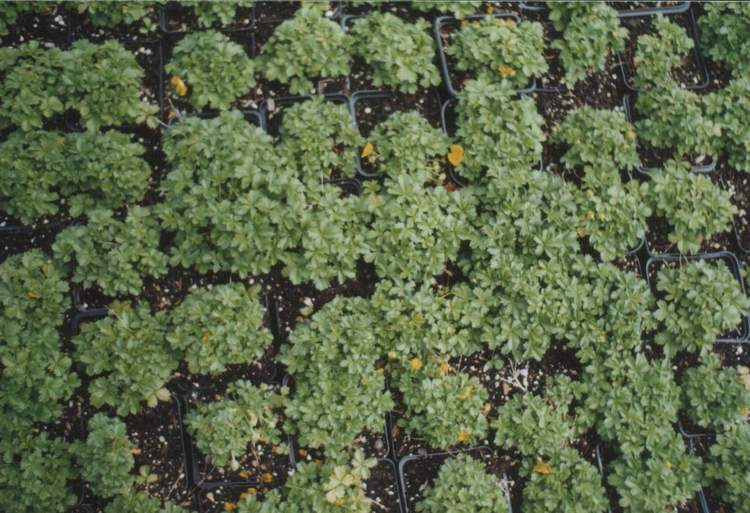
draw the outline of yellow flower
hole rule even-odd
[[[340,498],[336,499],[335,504],[340,507],[342,507],[344,504],[344,498],[342,497],[338,497]]]
[[[576,231],[579,238],[584,238],[585,236],[585,231],[583,227],[578,227]]]
[[[376,373],[380,374],[378,375],[383,375],[384,373],[384,368],[382,367],[376,369]]]
[[[550,474],[551,470],[550,466],[546,463],[538,463],[532,469],[534,473],[537,473],[542,475],[546,475]]]
[[[423,365],[421,360],[420,359],[415,357],[416,358],[411,359],[409,363],[410,368],[414,370],[419,370],[421,369]]]
[[[304,458],[306,457],[308,453],[304,448],[300,448],[299,450],[298,448],[298,453],[300,457]]]
[[[187,93],[187,87],[183,81],[178,76],[174,76],[170,79],[170,83],[175,89],[176,93],[180,96],[185,96]]]
[[[743,417],[747,417],[749,414],[750,416],[750,408],[749,408],[746,406],[741,409],[740,414]]]
[[[453,167],[457,167],[462,162],[464,155],[464,150],[462,146],[457,144],[453,144],[450,148],[447,158],[450,163]]]
[[[450,373],[450,365],[446,362],[442,362],[439,366],[439,370],[440,374],[447,374],[449,371]]]
[[[497,20],[497,24],[501,26],[506,26],[512,29],[516,27],[517,26],[516,21],[510,18],[505,18],[507,19],[499,19]]]
[[[250,474],[246,471],[243,470],[238,473],[238,475],[244,479],[248,479],[250,476]]]
[[[636,131],[631,128],[625,132],[625,138],[631,140],[635,139],[636,135]]]
[[[469,384],[465,387],[463,392],[458,395],[459,399],[463,400],[467,400],[472,396],[474,387],[473,384]]]
[[[266,472],[261,475],[261,481],[265,483],[270,483],[273,481],[273,477],[271,473]]]
[[[223,507],[224,511],[230,512],[236,510],[237,508],[236,504],[227,501],[223,503]]]
[[[207,332],[203,335],[202,339],[202,343],[204,344],[208,343],[210,334]]]
[[[41,296],[40,295],[35,289],[29,289],[26,294],[27,298],[30,299],[37,299]]]
[[[367,142],[363,148],[361,152],[361,156],[362,158],[366,158],[374,154],[374,147],[372,143],[368,142]]]
[[[497,71],[504,76],[515,76],[516,72],[511,66],[504,64],[497,68]]]
[[[470,436],[469,432],[463,431],[458,434],[457,438],[458,442],[462,443],[468,441]]]

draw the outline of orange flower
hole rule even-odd
[[[362,158],[366,158],[373,155],[374,153],[374,147],[372,143],[368,142],[367,142],[363,148],[361,152],[361,156]]]
[[[223,502],[223,507],[224,511],[230,512],[236,510],[237,508],[236,504],[232,502]]]
[[[134,447],[129,450],[130,454],[135,455],[139,455],[143,452],[142,451],[140,448]]]
[[[270,483],[273,481],[273,477],[271,473],[266,472],[261,475],[261,481],[265,483]]]
[[[185,96],[187,93],[187,87],[183,81],[183,80],[176,76],[174,76],[170,79],[170,83],[175,89],[176,93],[180,96]]]
[[[411,359],[409,363],[410,368],[414,370],[419,370],[421,369],[423,365],[421,360],[420,359],[415,357],[416,358]]]
[[[532,468],[533,472],[543,475],[548,475],[551,473],[551,469],[548,463],[538,463]]]
[[[250,476],[250,474],[246,471],[243,470],[238,473],[238,475],[244,479],[248,479]]]
[[[511,66],[504,64],[497,68],[497,71],[504,76],[515,76],[516,72]]]
[[[463,431],[459,433],[457,437],[458,442],[462,443],[468,441],[470,436],[468,432]]]
[[[299,451],[298,452],[299,456],[303,458],[307,456],[308,452],[305,449],[301,448],[297,450]]]
[[[448,160],[453,167],[457,167],[462,162],[464,155],[464,151],[463,146],[456,144],[450,146],[450,151],[447,157]]]

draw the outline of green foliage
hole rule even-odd
[[[174,505],[171,501],[164,504],[160,500],[150,496],[142,492],[131,492],[116,496],[113,501],[108,504],[104,511],[106,513],[131,513],[135,512],[142,513],[191,513],[187,509]]]
[[[646,34],[638,37],[634,61],[636,72],[634,79],[635,85],[640,88],[646,88],[656,86],[674,87],[672,70],[683,63],[684,59],[688,56],[694,45],[693,41],[684,28],[661,15],[652,18],[656,34]]]
[[[541,159],[542,143],[545,137],[542,128],[544,121],[537,111],[533,98],[526,96],[513,100],[513,90],[507,82],[491,83],[483,79],[467,81],[459,95],[459,100],[457,108],[458,128],[456,135],[465,148],[465,157],[456,170],[464,177],[474,180],[480,177],[483,169],[487,166],[492,165],[501,168],[514,166],[530,168]]]
[[[494,475],[490,473],[480,461],[464,455],[460,455],[446,461],[441,467],[437,478],[434,483],[423,491],[423,499],[416,504],[416,513],[442,513],[446,511],[453,513],[499,513],[508,510],[508,496],[507,487]]]
[[[202,374],[219,374],[226,370],[227,365],[244,363],[259,360],[272,342],[272,334],[265,325],[266,313],[265,309],[258,300],[259,290],[258,286],[247,289],[242,283],[232,283],[209,288],[194,289],[183,302],[170,311],[170,322],[173,327],[167,336],[167,340],[174,350],[184,352],[190,372]]]
[[[194,438],[198,449],[210,458],[212,463],[219,466],[229,466],[235,470],[239,467],[239,462],[248,451],[248,445],[263,442],[283,447],[281,433],[277,426],[280,422],[277,410],[283,407],[286,399],[287,389],[283,387],[278,391],[264,384],[256,387],[251,382],[241,380],[228,385],[226,398],[219,401],[201,404],[188,414],[185,421],[188,430]]]
[[[9,257],[0,266],[0,391],[0,411],[6,420],[5,425],[8,429],[27,429],[32,422],[51,422],[62,414],[60,401],[67,399],[79,384],[76,374],[71,371],[71,360],[62,353],[62,344],[57,329],[63,322],[64,314],[68,307],[68,286],[59,268],[42,251],[35,250]]]
[[[616,10],[605,3],[599,2],[574,3],[560,2],[549,2],[549,18],[556,30],[562,33],[562,39],[553,40],[551,47],[560,51],[560,58],[565,69],[565,81],[572,85],[596,72],[605,70],[610,54],[624,50],[627,30],[621,26]]]
[[[737,76],[747,76],[750,71],[750,40],[746,37],[750,29],[750,5],[743,2],[722,2],[718,3],[706,3],[705,12],[698,20],[701,35],[702,49],[712,59],[724,64]]]
[[[121,415],[134,414],[142,410],[144,401],[153,408],[159,400],[169,401],[169,392],[164,386],[178,365],[178,359],[171,351],[166,341],[167,324],[165,312],[151,314],[147,303],[140,303],[133,307],[126,303],[116,301],[111,304],[108,317],[94,322],[83,324],[80,334],[72,338],[76,349],[75,358],[85,366],[86,373],[92,378],[88,388],[91,403],[95,406],[110,405]]]
[[[453,373],[443,372],[443,368],[432,365],[423,366],[413,360],[408,368],[403,370],[397,384],[402,394],[406,410],[403,417],[399,421],[399,425],[411,433],[424,439],[427,444],[436,449],[446,448],[461,444],[475,445],[486,437],[488,428],[487,416],[490,407],[488,392],[477,378],[462,372]]]
[[[371,250],[366,227],[372,217],[364,198],[356,194],[349,194],[333,183],[309,187],[305,209],[298,221],[301,235],[298,251],[283,258],[286,265],[283,271],[293,284],[297,284],[307,281],[312,281],[316,288],[321,290],[331,286],[331,282],[334,278],[340,283],[346,280],[355,278],[359,259]]]
[[[195,0],[179,0],[180,4],[191,8],[198,21],[199,26],[206,28],[218,25],[223,26],[227,26],[231,24],[235,17],[238,8],[254,5],[255,0],[227,0],[217,1]]]
[[[435,290],[433,282],[427,281],[420,285],[410,282],[383,280],[378,285],[370,300],[370,308],[378,317],[379,327],[378,339],[390,354],[396,354],[390,358],[403,363],[415,357],[426,360],[436,354],[450,356],[467,356],[482,349],[464,326],[469,322],[468,317],[474,307],[470,297],[461,287],[441,287]]]
[[[280,131],[280,153],[288,158],[291,163],[296,166],[301,179],[310,184],[330,179],[353,176],[356,155],[364,140],[353,122],[347,105],[343,103],[335,103],[320,96],[316,96],[309,100],[300,102],[283,109],[283,116]]]
[[[348,513],[369,513],[373,510],[371,506],[372,501],[365,495],[365,482],[370,476],[370,469],[376,465],[376,459],[365,459],[363,452],[359,449],[350,461],[344,464],[336,464],[329,462],[318,464],[306,462],[299,464],[281,489],[275,489],[266,494],[262,503],[256,494],[248,494],[238,506],[237,513],[340,513],[344,510]]]
[[[151,105],[140,99],[144,78],[144,70],[139,66],[133,53],[127,50],[117,40],[110,40],[100,44],[94,44],[85,39],[74,42],[69,50],[62,55],[64,75],[61,82],[61,93],[65,100],[65,107],[75,109],[80,114],[83,125],[89,130],[97,130],[103,126],[115,126],[130,123],[147,123],[153,127],[156,123],[154,116],[158,107]]]
[[[87,14],[90,21],[95,27],[115,27],[119,25],[129,25],[140,21],[147,17],[152,11],[153,7],[149,3],[141,1],[121,1],[113,2],[97,0],[78,0],[76,3],[76,8],[79,14]]]
[[[355,439],[364,431],[379,432],[383,429],[385,415],[395,404],[386,388],[383,373],[376,370],[376,362],[384,352],[381,341],[373,329],[374,321],[367,301],[362,298],[348,298],[338,296],[322,307],[308,322],[298,324],[290,335],[290,343],[282,347],[279,360],[294,377],[293,392],[285,410],[287,419],[286,430],[297,433],[300,445],[325,449],[327,458],[341,460],[355,447]]]
[[[665,355],[672,356],[681,351],[699,352],[703,354],[710,352],[716,339],[728,331],[736,328],[742,319],[750,310],[750,299],[743,292],[740,285],[728,266],[721,261],[715,262],[700,259],[683,263],[679,267],[663,268],[659,271],[656,280],[657,289],[663,294],[663,299],[658,300],[654,318],[661,322],[661,330],[655,335],[655,341],[664,346]]]
[[[385,182],[386,191],[379,199],[382,203],[375,212],[375,219],[369,235],[376,243],[364,259],[374,262],[378,274],[383,277],[410,279],[424,279],[445,272],[447,262],[456,260],[463,240],[469,239],[470,222],[474,212],[474,201],[470,190],[462,189],[451,192],[440,186],[423,185],[429,180],[429,171],[417,170],[413,174],[388,177]]]
[[[228,109],[237,98],[250,91],[255,85],[255,66],[241,45],[230,40],[226,35],[214,30],[189,33],[175,45],[171,60],[165,67],[166,72],[183,81],[181,85],[189,87],[188,101],[197,108]],[[175,88],[177,95],[182,96],[180,88]]]
[[[446,54],[455,56],[457,69],[469,72],[488,81],[508,80],[515,88],[526,87],[534,77],[544,74],[548,68],[544,55],[545,44],[543,26],[537,22],[525,22],[518,24],[512,19],[497,18],[489,15],[479,21],[468,23],[457,31],[450,46],[445,50]]]
[[[718,435],[715,443],[710,449],[710,456],[705,470],[705,474],[717,491],[719,496],[737,511],[745,511],[750,505],[750,490],[747,485],[747,480],[750,475],[750,425],[742,423],[725,432]]]
[[[133,446],[127,435],[126,424],[116,417],[109,417],[102,413],[97,413],[88,422],[88,436],[84,442],[79,442],[73,448],[83,479],[90,483],[93,492],[100,497],[109,497],[127,492],[132,485],[134,478],[130,473],[134,463],[134,459],[130,451]]]
[[[546,513],[553,511],[560,513],[601,513],[607,510],[608,500],[597,468],[583,458],[573,449],[565,447],[554,453],[549,460],[535,464],[527,459],[520,473],[528,479],[523,489],[523,503],[524,513]],[[541,465],[548,465],[549,471],[543,472],[548,469]]]
[[[750,173],[750,131],[747,125],[747,120],[750,115],[750,79],[742,78],[733,80],[723,89],[705,97],[707,114],[720,129],[721,137],[717,139],[717,145],[728,157],[729,163],[735,168]]]
[[[722,367],[720,359],[713,353],[703,358],[700,366],[690,368],[685,371],[681,384],[685,413],[692,422],[703,428],[711,429],[717,432],[722,432],[734,424],[745,420],[745,414],[750,406],[750,396],[738,374],[737,369]]]
[[[126,134],[112,131],[102,133],[90,132],[64,134],[56,132],[34,131],[30,132],[13,132],[6,141],[0,143],[0,204],[3,210],[27,224],[31,223],[46,215],[53,215],[65,210],[61,202],[66,204],[71,215],[77,216],[96,208],[118,208],[141,200],[148,185],[150,169],[147,163],[142,157],[145,150],[141,144],[132,142]]]
[[[646,200],[649,196],[648,185],[634,180],[623,184],[618,177],[614,180],[606,179],[599,182],[590,178],[592,172],[587,167],[585,186],[576,197],[579,207],[579,236],[588,236],[591,245],[604,261],[611,261],[625,255],[639,244],[645,235],[647,227],[647,218],[653,213]]]
[[[616,490],[620,498],[619,503],[625,513],[660,513],[675,508],[694,497],[700,486],[700,475],[701,469],[700,460],[695,456],[687,453],[684,443],[678,435],[674,434],[664,444],[652,450],[650,455],[644,458],[623,457],[612,463],[612,471],[607,480]]]
[[[63,87],[64,66],[63,59],[65,54],[58,48],[44,48],[37,42],[30,42],[14,47],[6,47],[0,48],[0,107],[0,129],[15,125],[25,131],[42,127],[43,120],[57,114],[62,114],[66,108]],[[1,9],[7,5],[23,5],[27,3],[3,2]]]
[[[387,119],[375,127],[368,140],[373,144],[374,152],[369,159],[377,164],[379,172],[385,175],[396,176],[403,174],[412,173],[416,170],[429,170],[438,175],[442,160],[448,151],[450,140],[442,131],[431,126],[423,116],[417,111],[405,111],[392,113]]]
[[[33,436],[29,435],[0,441],[0,507],[6,513],[28,513],[32,511],[42,511],[56,513],[64,513],[76,503],[76,497],[69,491],[68,482],[74,480],[68,445],[62,441],[49,438],[47,433],[43,432]]]
[[[132,207],[124,221],[118,220],[110,210],[95,210],[90,212],[88,224],[66,228],[58,236],[53,246],[55,257],[60,262],[76,262],[72,280],[86,287],[97,285],[106,295],[128,294],[137,295],[143,287],[143,278],[147,276],[155,277],[165,274],[167,270],[167,257],[159,251],[160,232],[157,222],[149,209],[141,207]]]
[[[737,214],[737,207],[731,203],[731,194],[716,184],[707,176],[690,173],[688,164],[683,162],[669,161],[662,168],[651,173],[651,179],[646,200],[650,204],[654,214],[663,217],[673,227],[668,237],[670,242],[675,243],[680,253],[695,253],[699,251],[704,240],[730,229],[733,217]]]
[[[576,438],[575,428],[569,414],[569,404],[529,394],[515,394],[498,411],[498,416],[492,427],[496,428],[495,445],[508,449],[514,448],[518,450],[525,456],[551,456],[560,452],[561,448],[565,447]]]
[[[705,156],[715,156],[718,152],[718,141],[722,134],[721,125],[706,113],[705,98],[692,91],[673,85],[674,86],[653,88],[640,91],[637,99],[636,108],[642,119],[636,122],[639,136],[656,148],[672,151],[676,157]]]
[[[478,12],[483,2],[476,0],[448,1],[421,0],[414,0],[410,3],[412,8],[423,12],[436,11],[445,14],[450,14],[460,19]]]
[[[620,453],[630,460],[637,459],[647,451],[653,453],[663,447],[675,434],[673,427],[680,405],[680,390],[675,383],[669,359],[650,362],[640,353],[634,355],[626,354],[589,365],[584,372],[583,383],[585,396],[582,411],[595,417],[597,432],[605,441],[617,443]]]
[[[238,111],[229,111],[209,119],[190,117],[182,119],[165,133],[164,150],[172,169],[162,183],[166,201],[159,207],[164,228],[175,232],[171,259],[172,263],[195,268],[200,272],[230,270],[243,276],[268,272],[277,262],[288,255],[300,238],[298,220],[305,205],[302,184],[296,179],[294,169],[276,154],[270,137],[260,129],[247,123]]]
[[[619,177],[617,170],[630,170],[641,165],[636,146],[636,135],[633,125],[628,122],[623,112],[594,109],[588,106],[582,106],[566,116],[565,120],[554,130],[554,142],[565,144],[569,148],[560,160],[568,170],[590,166],[598,173],[606,173]]]
[[[266,78],[289,85],[290,94],[309,94],[314,87],[312,80],[343,77],[349,73],[352,50],[352,40],[338,24],[323,17],[319,8],[304,6],[298,10],[293,18],[284,21],[276,28],[273,34],[263,46],[259,58],[259,65]]]
[[[373,69],[372,79],[374,87],[389,86],[405,93],[416,93],[418,88],[426,88],[439,85],[441,81],[440,74],[434,62],[434,43],[428,32],[429,24],[424,20],[418,19],[413,22],[406,22],[391,13],[373,12],[363,18],[356,20],[351,30],[354,52]]]

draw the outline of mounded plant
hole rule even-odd
[[[258,62],[261,70],[266,78],[288,85],[291,94],[309,94],[314,88],[313,80],[318,80],[343,77],[349,74],[352,51],[352,40],[337,23],[323,17],[321,10],[315,6],[302,6],[291,19],[286,20],[277,27],[272,35],[262,47]]]
[[[512,18],[499,18],[489,15],[480,20],[465,24],[454,35],[451,45],[444,52],[456,58],[456,69],[470,73],[474,78],[481,77],[489,81],[507,80],[516,88],[527,87],[532,78],[546,73],[548,66],[544,53],[545,46],[543,26],[537,22],[526,22],[518,23]]]
[[[747,414],[750,407],[750,393],[745,387],[736,369],[731,367],[722,367],[720,359],[713,353],[704,357],[700,365],[686,370],[681,380],[681,386],[685,415],[694,423],[702,428],[720,432],[728,430],[735,424],[746,421]]]
[[[248,287],[241,283],[230,283],[206,288],[199,288],[192,291],[183,302],[169,312],[169,321],[172,327],[167,335],[167,339],[172,348],[184,354],[190,372],[202,374],[218,374],[224,372],[228,365],[247,363],[259,360],[272,342],[272,334],[265,324],[266,310],[259,300],[260,286]]]
[[[750,504],[750,491],[747,486],[747,477],[750,473],[750,425],[742,423],[718,435],[715,443],[710,449],[710,455],[705,470],[705,474],[709,481],[722,499],[728,503],[737,511],[744,511]]]
[[[457,1],[445,1],[423,0],[412,0],[411,7],[417,10],[426,12],[435,11],[445,14],[450,14],[460,19],[478,12],[483,2],[477,0]]]
[[[640,88],[659,87],[674,87],[673,69],[681,65],[694,46],[694,42],[684,28],[661,15],[651,17],[655,34],[646,34],[638,37],[634,59],[636,70],[634,81],[636,86]]]
[[[242,275],[266,273],[296,246],[301,235],[298,221],[305,206],[303,185],[296,177],[295,170],[275,152],[270,136],[244,120],[239,111],[229,111],[207,119],[192,117],[183,118],[165,133],[164,150],[171,169],[160,185],[166,199],[158,208],[164,229],[175,233],[171,253],[171,264],[194,268],[201,272],[228,270]]]
[[[518,166],[530,168],[540,161],[542,150],[542,143],[545,138],[542,128],[544,121],[537,111],[533,99],[527,96],[517,99],[513,98],[513,89],[508,82],[494,83],[481,79],[467,81],[459,95],[457,110],[457,119],[458,129],[455,135],[462,145],[465,152],[463,160],[457,167],[458,174],[472,180],[482,177],[482,171],[489,165],[502,167]]]
[[[354,175],[356,154],[363,143],[363,139],[353,122],[347,104],[327,100],[321,96],[315,96],[308,100],[299,102],[284,108],[280,131],[279,152],[289,158],[289,163],[296,168],[301,179],[308,183],[318,183],[329,179],[350,177]]]
[[[115,27],[119,25],[129,25],[146,19],[153,11],[153,7],[149,3],[138,1],[103,2],[95,0],[83,0],[76,3],[76,9],[78,13],[87,15],[89,21],[96,27]]]
[[[170,501],[166,503],[162,503],[162,501],[143,492],[137,492],[131,491],[131,492],[116,496],[106,507],[104,513],[131,513],[136,510],[139,513],[189,513],[189,510],[176,505]]]
[[[101,497],[109,497],[127,492],[133,484],[134,478],[130,473],[135,461],[131,452],[134,447],[127,435],[126,424],[116,417],[110,417],[102,413],[97,413],[88,422],[88,435],[85,441],[79,442],[74,446],[73,451],[83,478],[90,484],[94,493]]]
[[[709,261],[700,259],[681,264],[680,266],[660,269],[656,278],[656,288],[664,296],[658,300],[654,316],[660,323],[660,330],[655,336],[655,341],[664,347],[665,354],[672,357],[681,351],[697,352],[705,355],[710,352],[716,339],[725,333],[735,328],[750,310],[750,299],[743,292],[741,286],[727,265],[720,261]]]
[[[439,72],[434,62],[434,45],[428,31],[430,25],[424,20],[418,19],[412,22],[407,22],[390,13],[373,12],[362,18],[355,21],[350,31],[353,41],[354,52],[373,69],[372,81],[375,87],[389,86],[405,93],[415,94],[418,88],[426,88],[439,85],[441,80]]]
[[[416,110],[392,113],[385,121],[378,124],[370,135],[368,141],[372,146],[372,153],[365,158],[376,165],[380,173],[394,177],[403,174],[412,173],[417,170],[427,169],[437,175],[441,170],[441,161],[445,158],[450,146],[450,138],[440,130],[431,126],[423,116]]]
[[[717,137],[717,145],[728,158],[729,164],[737,169],[750,173],[750,133],[746,122],[750,113],[750,78],[739,78],[731,81],[724,89],[709,95],[705,98],[707,114],[716,124],[720,129],[721,137]]]
[[[0,144],[0,208],[27,225],[45,216],[63,213],[78,216],[97,208],[115,209],[140,202],[147,188],[151,171],[147,162],[143,158],[145,150],[140,143],[132,142],[128,135],[114,131],[65,133],[41,131],[22,132],[18,131],[10,134],[7,140]]]
[[[750,5],[740,2],[706,3],[704,14],[698,20],[701,36],[702,50],[712,59],[722,63],[737,76],[746,76],[750,68],[750,41],[745,37],[750,27]]]
[[[549,2],[549,18],[556,30],[562,33],[562,38],[553,41],[551,47],[560,51],[560,59],[565,69],[565,81],[572,85],[597,72],[605,70],[610,54],[624,51],[627,30],[621,26],[616,10],[605,3],[598,2],[582,3]]]
[[[247,55],[244,48],[220,32],[212,30],[189,33],[176,44],[170,61],[164,68],[172,77],[170,83],[177,96],[187,96],[187,100],[196,108],[228,109],[237,99],[251,90],[256,84],[254,63]]]
[[[520,472],[527,480],[523,488],[522,504],[525,512],[532,513],[545,513],[552,511],[563,513],[602,513],[608,509],[608,500],[598,469],[579,454],[575,449],[564,447],[552,454],[550,458],[538,460],[526,460]]]
[[[447,511],[454,513],[500,513],[508,510],[508,494],[507,487],[494,475],[490,473],[482,462],[465,455],[459,455],[444,462],[441,467],[437,479],[423,491],[423,497],[415,506],[417,513],[441,513]]]
[[[149,407],[155,407],[159,401],[168,401],[171,393],[164,387],[179,364],[177,355],[172,352],[166,340],[168,326],[165,312],[151,313],[147,303],[139,303],[134,307],[127,303],[115,301],[109,306],[109,314],[106,318],[83,324],[80,333],[73,338],[76,360],[83,364],[87,375],[92,377],[88,387],[91,404],[98,407],[106,404],[114,408],[119,415],[135,414],[143,410],[144,402]]]
[[[65,229],[57,237],[53,246],[55,259],[62,263],[75,262],[72,281],[83,284],[84,288],[95,285],[101,288],[104,293],[111,296],[122,294],[138,294],[142,288],[145,276],[156,277],[167,273],[167,256],[159,250],[160,232],[158,224],[150,209],[142,207],[131,207],[124,220],[120,220],[112,211],[101,209],[90,211],[87,225],[75,225]]]
[[[278,410],[285,405],[287,388],[276,389],[264,384],[257,386],[248,381],[240,380],[229,385],[224,398],[218,401],[199,404],[196,408],[189,412],[185,419],[187,429],[194,438],[197,448],[210,459],[213,464],[220,466],[228,466],[234,470],[238,469],[241,461],[248,452],[256,454],[255,445],[259,443],[273,444],[280,450],[285,450],[280,429],[280,420]]]
[[[373,511],[372,502],[365,494],[367,480],[370,476],[371,470],[376,464],[376,460],[366,458],[360,449],[354,453],[349,461],[339,463],[327,462],[320,464],[305,462],[300,463],[282,487],[264,494],[263,499],[259,499],[258,494],[248,494],[237,506],[237,513],[254,513],[281,512],[285,513],[302,512],[329,513],[369,513]]]
[[[256,0],[223,0],[219,2],[215,1],[197,0],[179,0],[181,5],[190,8],[193,14],[196,18],[200,27],[207,28],[214,26],[226,26],[230,25],[237,15],[237,9],[239,8],[252,6]]]
[[[662,168],[651,173],[646,200],[655,215],[663,217],[672,228],[668,236],[669,241],[675,244],[680,253],[697,253],[706,239],[730,229],[732,220],[737,213],[737,207],[732,204],[730,193],[716,184],[707,176],[691,173],[689,164],[683,162],[669,161]]]

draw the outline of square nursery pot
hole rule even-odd
[[[366,494],[370,500],[374,502],[373,512],[390,513],[405,513],[399,486],[397,466],[392,459],[385,458],[381,458],[371,470],[370,478],[366,482]]]
[[[659,2],[608,2],[612,7],[616,9],[620,18],[626,18],[634,16],[645,15],[678,13],[687,11],[690,7],[690,2],[686,1],[675,1],[671,2],[667,1]],[[521,1],[519,4],[521,8],[522,12],[536,13],[548,11],[547,1]],[[629,8],[627,4],[633,4],[633,9]]]
[[[409,103],[400,95],[377,90],[356,91],[351,97],[352,116],[361,135],[367,138],[376,127],[394,113],[415,110],[421,113],[431,126],[438,128],[440,121],[440,98],[438,93],[428,93],[424,103]],[[362,178],[377,178],[381,176],[380,172],[361,160],[360,151],[356,153],[356,161],[357,175]]]
[[[615,490],[611,488],[607,482],[607,467],[613,456],[613,453],[600,443],[596,448],[596,463],[609,499],[609,505],[607,508],[607,513],[622,513],[623,509],[619,505],[618,498]],[[706,502],[702,486],[700,487],[694,498],[688,501],[686,508],[678,509],[674,509],[674,513],[709,513],[705,506]],[[689,452],[693,452],[692,442],[688,438],[685,442]]]
[[[425,486],[433,482],[438,475],[441,465],[447,460],[460,454],[468,454],[477,459],[482,460],[486,463],[493,459],[495,453],[488,447],[479,445],[479,447],[439,453],[410,455],[401,458],[398,465],[399,479],[404,507],[404,513],[415,513],[415,505],[421,497],[421,492]],[[507,476],[504,472],[499,477],[506,486],[506,495],[508,499],[508,513],[513,513]]]
[[[449,95],[455,98],[461,89],[459,85],[464,79],[471,78],[470,76],[461,76],[456,67],[456,63],[454,58],[446,54],[446,45],[450,40],[450,30],[454,30],[463,21],[449,16],[443,16],[435,19],[434,26],[434,36],[437,49],[444,88]],[[500,19],[510,19],[518,23],[522,23],[521,17],[513,12],[499,12],[491,15],[495,18]],[[526,86],[516,90],[519,93],[528,93],[533,91],[536,86],[536,81],[532,78]],[[471,15],[465,17],[464,20],[472,21],[484,19],[490,15]]]
[[[697,260],[712,261],[726,265],[730,270],[739,283],[743,294],[747,294],[742,274],[739,260],[735,254],[727,251],[720,252],[708,253],[693,255],[666,254],[656,255],[650,254],[645,266],[645,276],[653,293],[657,292],[656,288],[659,266],[679,264]],[[750,316],[745,316],[741,321],[739,326],[732,332],[724,334],[717,338],[716,343],[728,343],[733,344],[746,343],[750,334]]]
[[[671,21],[684,27],[690,37],[694,42],[694,46],[690,52],[689,58],[690,73],[695,79],[691,82],[682,84],[686,89],[693,90],[705,89],[710,83],[709,73],[701,52],[697,24],[692,10],[686,9],[680,11],[663,12],[656,10],[656,12],[646,12],[628,11],[627,16],[622,16],[622,25],[628,28],[631,47],[628,55],[618,54],[619,63],[626,88],[631,91],[639,90],[634,83],[634,72],[632,60],[635,53],[636,41],[643,24],[648,24],[656,15],[665,15]],[[649,33],[647,29],[644,33]]]
[[[623,96],[623,106],[627,121],[634,125],[636,124],[635,100],[629,93]],[[698,174],[707,174],[713,172],[716,167],[716,159],[711,157],[707,157],[708,162],[695,163],[694,161],[691,168],[691,172]],[[656,167],[647,166],[642,164],[637,168],[637,172],[644,176],[648,176]]]
[[[441,126],[445,134],[454,139],[457,128],[457,121],[455,109],[458,99],[448,99],[441,105]],[[448,169],[448,173],[451,180],[460,186],[464,186],[468,185],[468,181],[457,173],[451,165]],[[544,168],[543,161],[540,157],[538,168],[541,172]]]
[[[255,11],[256,9],[254,4],[249,6],[238,6],[233,23],[227,26],[201,27],[194,16],[187,7],[182,5],[177,1],[168,1],[161,6],[159,17],[159,27],[162,32],[166,34],[181,34],[209,30],[213,29],[225,32],[249,32],[253,30],[256,19]]]
[[[263,128],[274,138],[279,138],[281,125],[285,108],[311,99],[311,96],[292,96],[275,99],[266,99],[259,105],[259,111],[264,120],[264,124]],[[345,105],[349,112],[352,126],[356,126],[356,124],[351,97],[343,94],[334,94],[322,94],[325,100],[338,104]],[[336,182],[340,181],[344,182],[352,180],[356,177],[357,161],[355,159],[350,170],[340,176],[334,178],[330,181]]]

